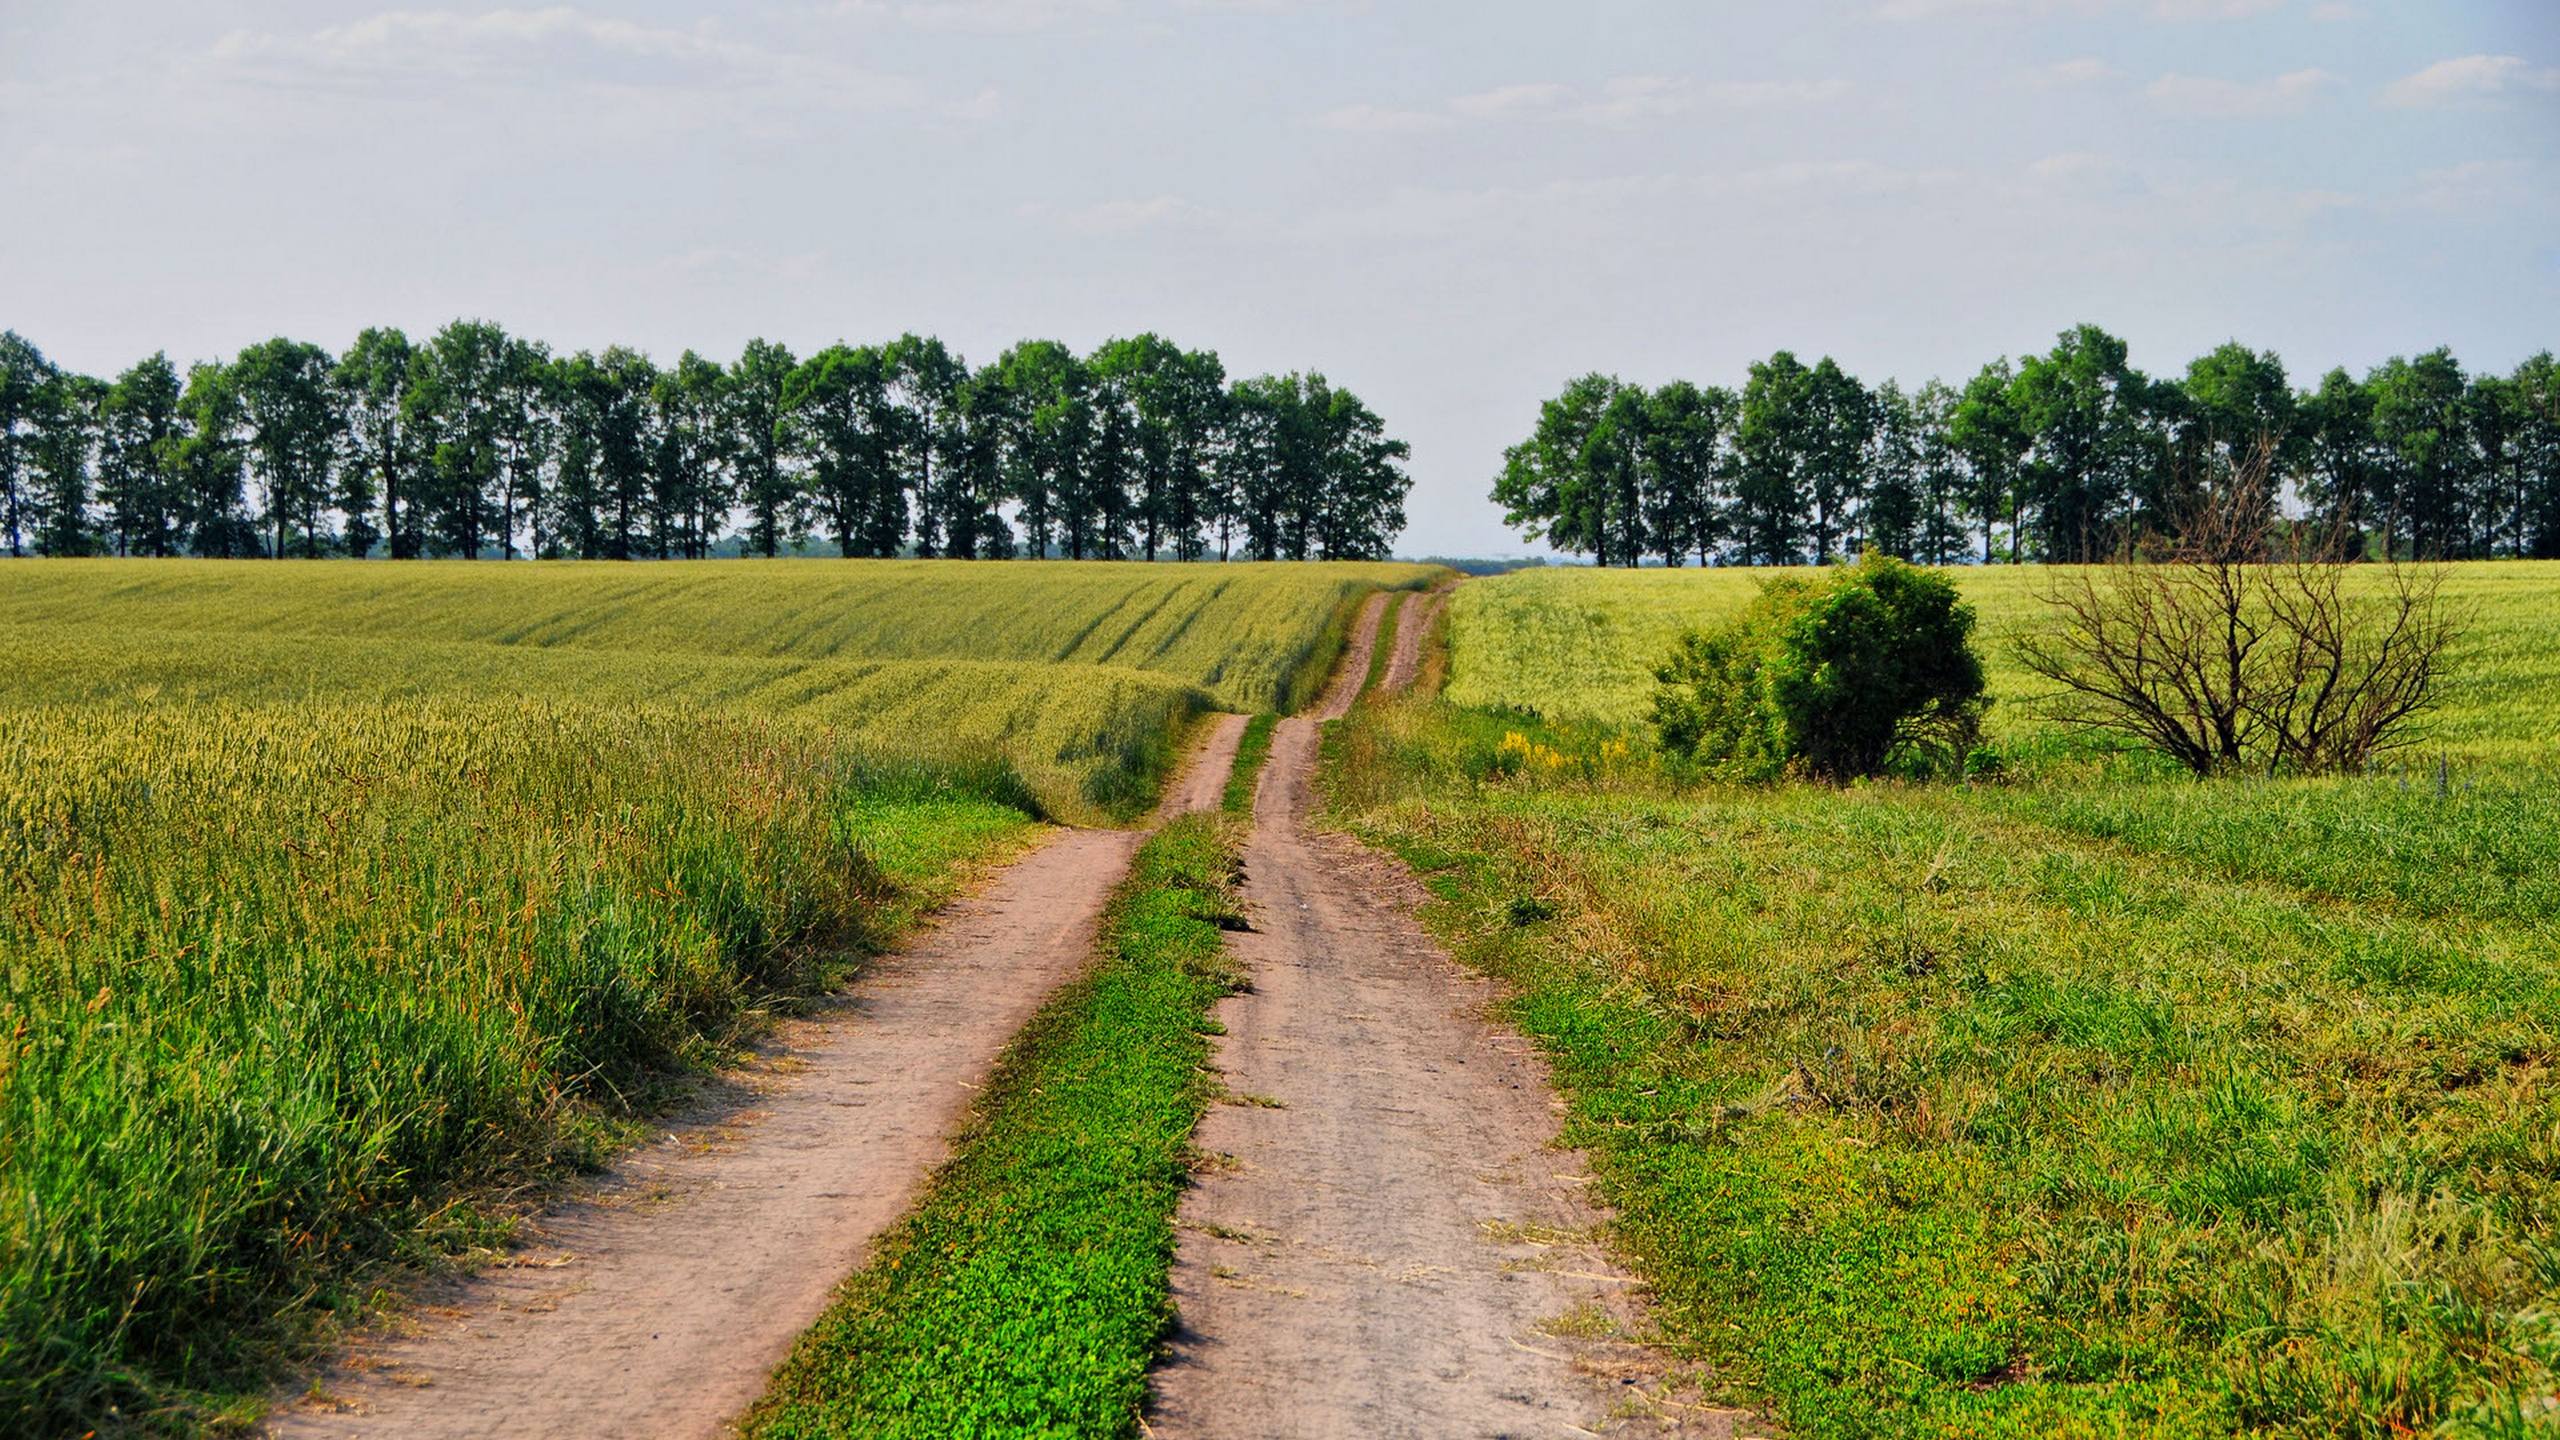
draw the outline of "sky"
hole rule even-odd
[[[668,362],[688,346],[725,360],[758,334],[800,349],[934,332],[980,363],[1023,337],[1091,345],[1148,329],[1221,354],[1231,375],[1314,368],[1361,394],[1413,448],[1408,554],[1532,554],[1485,498],[1505,448],[1533,427],[1538,404],[1578,373],[1730,383],[1775,349],[1831,355],[1867,381],[1960,378],[2085,320],[2108,326],[2157,374],[2229,338],[2280,351],[2298,381],[2449,343],[2468,366],[2503,370],[2560,340],[2560,0],[838,0],[492,8],[222,0],[0,0],[0,318],[66,365],[107,374],[162,348],[183,364],[281,333],[341,349],[363,326],[485,317],[564,349],[631,343]]]

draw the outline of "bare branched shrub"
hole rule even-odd
[[[2354,772],[2412,737],[2407,723],[2430,708],[2460,626],[2441,597],[2441,567],[2349,563],[2351,533],[2272,523],[2272,446],[2261,445],[2227,480],[2198,499],[2175,538],[2126,547],[2114,561],[2057,581],[2043,597],[2058,619],[2055,627],[2019,642],[2024,666],[2059,688],[2047,712],[2069,728],[2126,735],[2159,749],[2199,775],[2244,768],[2293,773]]]

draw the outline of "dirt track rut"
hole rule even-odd
[[[1253,990],[1223,1004],[1216,1062],[1240,1103],[1215,1108],[1197,1136],[1202,1149],[1224,1158],[1186,1198],[1175,1285],[1181,1323],[1155,1376],[1150,1432],[1157,1437],[1431,1437],[1572,1435],[1601,1429],[1651,1363],[1636,1347],[1586,1337],[1628,1318],[1628,1284],[1598,1249],[1581,1158],[1554,1146],[1559,1121],[1542,1066],[1524,1041],[1487,1019],[1492,987],[1448,960],[1411,917],[1418,889],[1400,867],[1351,840],[1311,826],[1320,720],[1345,714],[1366,671],[1376,609],[1318,715],[1282,721],[1261,781],[1245,869],[1253,931],[1234,938]],[[1400,634],[1388,676],[1409,684],[1416,667]],[[1424,621],[1441,599],[1408,605]]]
[[[1002,1047],[1091,953],[1099,911],[1143,838],[1132,831],[1061,831],[947,912],[911,945],[875,964],[819,1017],[785,1027],[750,1072],[726,1078],[726,1095],[629,1157],[581,1197],[542,1216],[507,1264],[423,1298],[399,1332],[355,1346],[306,1399],[276,1413],[269,1431],[283,1437],[645,1437],[662,1440],[723,1436],[879,1232],[909,1208]],[[1242,717],[1219,717],[1186,774],[1169,786],[1169,809],[1218,803]]]

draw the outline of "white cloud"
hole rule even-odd
[[[1337,107],[1318,116],[1315,123],[1322,128],[1364,134],[1414,133],[1447,129],[1456,123],[1452,116],[1444,112],[1410,110],[1362,103]]]
[[[2259,117],[2300,112],[2338,83],[2336,77],[2320,69],[2303,69],[2256,82],[2174,74],[2164,75],[2149,86],[2146,93],[2158,108],[2172,114],[2197,118]]]
[[[1455,98],[1448,102],[1448,109],[1458,116],[1471,119],[1491,119],[1552,111],[1574,95],[1571,87],[1554,83],[1531,83],[1513,85]]]
[[[2419,173],[2408,197],[2421,208],[2449,215],[2492,216],[2511,214],[2517,203],[2538,193],[2531,164],[2518,159],[2468,160],[2451,167]]]
[[[2168,21],[2205,21],[2242,19],[2282,9],[2291,0],[2144,0],[2139,6],[2129,6],[2117,0],[1882,0],[1874,12],[1880,19],[1920,21],[1969,16],[2038,16],[2058,13],[2091,16],[2132,7],[2153,18]]]
[[[1074,233],[1089,236],[1123,236],[1148,231],[1201,225],[1213,218],[1211,212],[1179,196],[1161,195],[1145,199],[1108,201],[1077,207],[1056,214],[1061,227]],[[1037,207],[1026,207],[1024,213],[1035,218],[1049,212]]]
[[[688,27],[653,25],[558,6],[469,13],[451,10],[392,10],[301,34],[231,31],[216,42],[207,57],[215,67],[264,84],[374,89],[405,85],[590,86],[653,92],[727,92],[743,96],[782,96],[837,108],[866,109],[910,107],[924,102],[926,94],[915,82],[730,39],[708,21]]]
[[[2474,55],[2439,61],[2384,88],[2384,103],[2399,108],[2436,108],[2458,104],[2483,102],[2518,93],[2560,91],[2560,68],[2541,68],[2515,55]]]
[[[1845,97],[1852,88],[1845,80],[1834,78],[1816,81],[1742,81],[1716,82],[1700,87],[1700,93],[1708,102],[1721,108],[1754,109],[1797,104],[1820,104]]]
[[[1119,0],[838,0],[837,13],[864,18],[893,21],[919,30],[993,35],[1037,33],[1068,25],[1116,17],[1124,10]]]
[[[2112,65],[2094,57],[2083,57],[2038,67],[2028,72],[2028,82],[2040,89],[2081,88],[2103,83],[2116,77],[2118,73]]]
[[[1321,113],[1314,122],[1322,128],[1369,134],[1415,133],[1502,122],[1565,122],[1620,127],[1680,114],[1699,107],[1750,109],[1823,103],[1845,97],[1852,89],[1845,80],[1723,81],[1698,84],[1657,74],[1613,77],[1592,90],[1553,82],[1520,83],[1455,97],[1434,108],[1393,107],[1364,103],[1343,106]]]

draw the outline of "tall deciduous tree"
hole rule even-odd
[[[374,503],[380,507],[379,533],[393,559],[414,558],[423,552],[418,501],[413,488],[420,466],[419,448],[411,428],[410,396],[417,367],[416,353],[404,333],[396,328],[367,328],[340,359],[332,379],[342,419],[342,439],[347,451],[341,466],[342,505],[347,513],[351,552],[362,556],[371,546],[355,544],[358,534],[375,530],[362,516]]]
[[[760,338],[749,341],[731,370],[727,390],[727,423],[739,495],[749,517],[746,548],[769,558],[806,535],[807,501],[784,464],[782,441],[784,392],[796,362],[789,348]]]
[[[183,546],[185,502],[182,451],[184,438],[179,375],[164,353],[156,353],[122,373],[101,399],[98,474],[99,503],[104,507],[113,551],[120,555],[170,556]]]
[[[334,362],[320,346],[279,337],[243,350],[230,371],[248,433],[246,454],[261,489],[264,520],[272,556],[320,557],[335,541],[326,524],[334,509],[339,413],[330,394]]]
[[[33,450],[57,370],[34,345],[12,331],[0,332],[0,531],[5,531],[11,557],[23,556],[32,518],[35,479]]]

